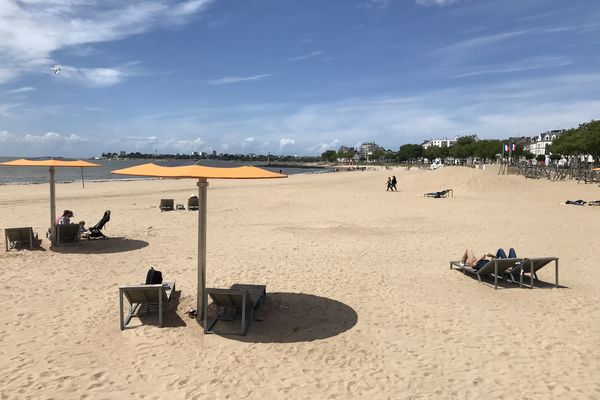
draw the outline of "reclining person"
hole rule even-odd
[[[516,252],[514,248],[510,248],[507,256],[505,251],[501,248],[499,248],[494,256],[494,254],[489,253],[481,257],[477,257],[471,249],[466,249],[461,259],[461,264],[470,266],[477,270],[478,270],[485,265],[490,261],[488,257],[492,259],[497,258],[516,258]]]

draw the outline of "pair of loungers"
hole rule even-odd
[[[230,289],[219,289],[209,288],[205,289],[204,310],[204,333],[216,333],[213,329],[218,321],[230,321],[235,324],[239,322],[241,330],[227,333],[246,335],[248,328],[253,320],[261,320],[261,306],[266,296],[266,285],[233,284]],[[158,311],[158,326],[163,327],[163,311],[172,309],[172,301],[175,290],[175,281],[161,284],[145,284],[129,286],[123,286],[119,288],[120,309],[120,327],[123,331],[133,317],[138,317],[151,311]],[[216,309],[213,319],[208,320],[208,296],[210,296]],[[124,309],[125,298],[129,304],[129,310],[126,316]]]
[[[534,288],[534,279],[538,281],[537,273],[539,270],[553,262],[555,263],[555,287],[559,288],[558,279],[558,257],[541,257],[539,258],[496,258],[489,261],[479,269],[475,269],[458,261],[450,261],[450,268],[455,268],[461,270],[464,274],[469,273],[475,275],[481,283],[483,277],[493,277],[494,281],[494,288],[497,289],[499,279],[503,279],[515,283],[518,281],[520,287],[523,287],[523,279],[526,273],[530,275],[530,288]]]
[[[161,211],[171,211],[175,209],[180,210],[185,209],[183,204],[179,204],[175,205],[174,199],[161,199],[159,207]],[[187,209],[190,211],[194,210],[198,210],[199,205],[197,196],[192,196],[188,198]]]

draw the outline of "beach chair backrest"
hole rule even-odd
[[[161,199],[160,202],[160,209],[163,210],[173,210],[174,206],[174,199]]]
[[[207,292],[215,304],[221,307],[231,307],[242,308],[243,306],[244,297],[246,297],[246,308],[252,308],[254,304],[251,299],[247,292],[247,291],[235,289],[207,289]]]
[[[9,247],[9,243],[13,243],[17,244],[31,248],[33,245],[34,235],[32,227],[21,227],[17,228],[6,228],[5,231],[7,251]]]
[[[144,304],[151,303],[159,303],[159,296],[162,296],[162,300],[167,303],[168,299],[165,290],[162,284],[157,284],[155,285],[141,285],[125,287],[121,288],[128,300],[132,303],[140,303]]]
[[[198,198],[199,197],[193,196],[188,199],[188,207],[198,207],[199,203],[198,202]]]
[[[497,264],[497,271],[500,275],[505,272],[509,269],[515,267],[517,264],[522,262],[521,258],[500,258],[498,259],[493,259],[483,266],[476,272],[479,274],[494,274],[496,270],[495,264]]]

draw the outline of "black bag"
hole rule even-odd
[[[148,271],[147,273],[146,280],[145,284],[162,284],[163,280],[161,271],[155,270],[152,266]]]

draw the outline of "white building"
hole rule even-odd
[[[449,147],[455,144],[460,136],[458,136],[453,139],[444,138],[432,139],[425,141],[422,145],[423,149],[426,149],[430,147]]]
[[[555,139],[559,137],[564,130],[552,130],[542,133],[538,134],[537,136],[532,137],[530,143],[525,146],[524,150],[529,151],[535,155],[546,155],[546,147],[551,144]]]

